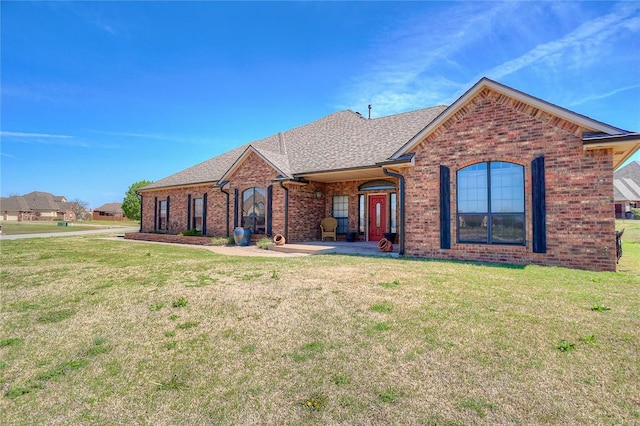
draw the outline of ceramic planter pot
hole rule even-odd
[[[382,238],[378,243],[378,248],[383,252],[391,252],[393,248],[393,244],[390,241],[385,238]]]
[[[273,242],[277,245],[284,245],[286,241],[285,237],[281,234],[276,234],[273,239]]]
[[[235,244],[239,246],[248,246],[250,242],[251,234],[251,230],[249,229],[245,229],[241,227],[239,227],[235,229],[233,233]]]

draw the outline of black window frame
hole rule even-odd
[[[457,242],[463,244],[507,245],[512,246],[526,246],[526,210],[525,187],[525,167],[517,163],[506,161],[486,161],[472,164],[458,170],[456,174],[457,187],[456,202],[457,217],[456,218]],[[522,211],[508,211],[494,212],[492,209],[493,205],[492,182],[492,164],[507,164],[518,167],[520,171],[520,195],[522,203]],[[482,164],[486,165],[486,211],[461,212],[460,207],[460,202],[461,184],[460,173],[471,168]],[[493,237],[499,233],[495,232],[496,224],[508,222],[510,220],[521,225],[518,227],[505,227],[504,229],[510,229],[519,230],[521,237],[516,240],[508,241],[503,241]],[[467,223],[480,223],[480,228],[486,228],[485,240],[461,238],[461,223]]]
[[[193,229],[202,232],[204,228],[204,198],[192,198],[192,206],[191,213],[192,211],[191,225],[191,229]],[[197,217],[196,214],[198,209],[196,207],[199,201],[201,203],[200,214],[201,212],[200,221],[200,229],[198,229],[198,225],[196,221]]]
[[[242,201],[241,210],[242,224],[243,228],[250,229],[253,234],[266,234],[267,216],[267,191],[264,187],[255,187],[247,188],[241,192],[240,197]],[[259,192],[263,200],[263,204],[262,208],[263,216],[256,212],[256,209],[261,210],[257,207],[256,196],[256,192]],[[245,208],[245,203],[248,198],[244,195],[250,191],[253,193],[248,197],[254,200],[249,208]]]
[[[332,198],[332,216],[338,221],[338,225],[336,229],[336,234],[344,234],[348,231],[349,222],[348,224],[349,204],[349,195],[334,195]],[[344,205],[345,209],[346,216],[338,216],[336,213],[336,198],[344,198],[347,202],[340,202],[339,205]]]
[[[168,229],[168,200],[159,200],[158,207],[158,230],[165,231]],[[164,216],[163,213],[163,204],[164,206]]]

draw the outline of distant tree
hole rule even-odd
[[[82,200],[78,199],[74,199],[69,202],[69,206],[71,211],[73,212],[76,219],[77,220],[82,220],[84,216],[83,216],[87,209],[88,205],[88,203]]]
[[[131,185],[125,195],[122,205],[122,209],[125,217],[131,220],[140,220],[140,212],[141,208],[139,196],[137,195],[136,191],[141,188],[152,183],[151,181],[143,180],[134,183]]]

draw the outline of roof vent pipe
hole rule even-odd
[[[371,119],[371,112],[372,106],[370,103],[368,106],[368,119]]]

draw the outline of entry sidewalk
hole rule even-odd
[[[118,234],[128,232],[137,232],[139,228],[137,227],[114,227],[112,228],[106,228],[95,230],[73,231],[69,231],[49,233],[25,234],[8,235],[0,234],[0,241],[7,240],[12,240],[30,238],[44,238],[55,237],[76,236],[80,235],[103,234]]]

